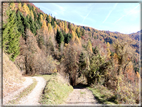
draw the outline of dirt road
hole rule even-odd
[[[39,103],[38,102],[44,88],[46,84],[45,78],[44,80],[42,77],[32,77],[36,79],[37,83],[36,87],[34,88],[30,94],[27,94],[29,95],[25,97],[20,100],[18,104],[21,105],[39,105]]]
[[[91,91],[86,88],[74,88],[73,92],[71,93],[67,99],[66,103],[64,104],[70,104],[77,105],[75,104],[79,105],[77,104],[82,105],[92,105],[97,104],[97,102],[94,97]]]
[[[20,100],[17,105],[25,105],[23,106],[30,105],[39,105],[39,103],[38,102],[44,88],[46,84],[46,80],[41,77],[26,77],[25,76],[26,80],[23,84],[23,87],[22,87],[18,90],[16,92],[12,93],[8,96],[4,98],[3,103],[4,105],[8,105],[6,103],[9,101],[14,99],[14,95],[15,97],[17,95],[21,92],[31,84],[33,83],[33,78],[35,78],[37,82],[37,84],[33,90],[25,97],[20,99]]]

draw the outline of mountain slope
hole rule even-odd
[[[119,94],[121,99],[117,98],[117,99],[120,104],[123,99],[123,103],[138,103],[138,90],[137,90],[139,78],[139,61],[138,63],[139,55],[139,48],[138,41],[126,34],[118,33],[120,32],[103,31],[88,27],[76,25],[72,23],[62,20],[56,18],[46,14],[36,7],[31,3],[10,3],[8,10],[7,8],[8,14],[2,18],[8,19],[4,23],[3,29],[4,31],[4,43],[3,41],[4,52],[8,54],[11,59],[15,64],[21,70],[23,74],[29,75],[42,74],[49,74],[58,72],[66,77],[72,86],[79,84],[78,79],[82,76],[84,76],[84,81],[89,85],[95,84],[95,85],[99,84],[103,85],[109,89],[113,90],[114,94]],[[15,30],[11,30],[14,26]],[[130,95],[128,92],[134,93]],[[136,87],[132,90],[131,87]],[[132,98],[129,100],[127,99]],[[116,91],[119,90],[119,92]]]

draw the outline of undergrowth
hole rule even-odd
[[[104,104],[117,104],[116,97],[113,93],[114,92],[112,92],[105,87],[100,85],[96,85],[98,86],[88,87],[89,90],[91,90],[94,96],[98,101],[99,103]]]

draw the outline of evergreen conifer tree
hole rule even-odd
[[[17,23],[18,31],[22,34],[24,34],[24,27],[22,23],[21,17],[20,13],[21,14],[19,10],[16,15],[17,15]]]
[[[31,16],[29,16],[30,28],[30,29],[32,32],[32,33],[36,34],[36,29],[34,23],[34,22]]]
[[[57,32],[56,39],[58,44],[60,45],[62,41],[63,42],[64,41],[64,37],[62,33],[63,32],[60,32],[57,28]]]
[[[18,31],[17,24],[16,13],[13,11],[9,11],[8,14],[8,19],[6,24],[4,24],[3,29],[3,43],[4,51],[10,55],[10,58],[13,62],[16,57],[17,56],[18,56],[20,52],[19,45],[19,41],[20,33]]]

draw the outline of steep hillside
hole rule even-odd
[[[7,94],[12,92],[20,88],[21,87],[21,83],[24,81],[24,77],[23,79],[21,72],[20,71],[13,62],[9,60],[8,56],[4,53],[3,54],[3,96],[6,96]]]
[[[129,34],[130,35],[126,34],[123,34],[118,32],[104,31],[98,30],[90,27],[80,26],[81,27],[85,29],[85,31],[90,31],[89,34],[90,32],[89,36],[91,36],[95,39],[99,39],[103,42],[110,42],[108,43],[112,44],[116,42],[116,40],[127,41],[125,42],[131,41],[130,45],[135,49],[136,49],[136,52],[139,53],[139,35],[140,37],[139,30],[137,33]]]
[[[141,29],[141,31],[137,31],[139,32],[129,34],[131,38],[136,40],[139,41],[140,41],[140,34],[142,31]]]

